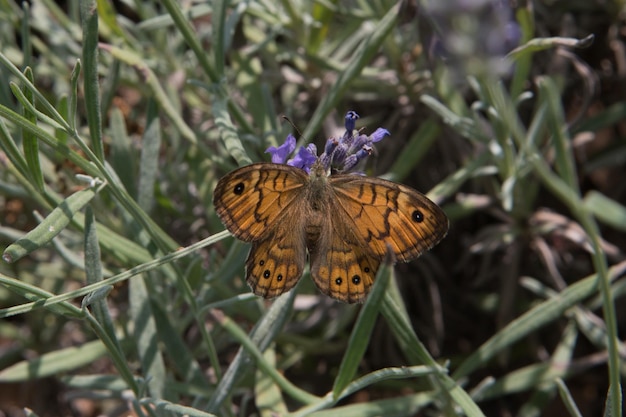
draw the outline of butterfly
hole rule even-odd
[[[236,238],[252,244],[246,263],[246,280],[255,294],[267,298],[276,297],[293,288],[303,274],[308,255],[311,276],[319,290],[332,298],[349,303],[363,302],[371,288],[378,269],[388,250],[392,252],[396,260],[406,262],[416,258],[439,242],[448,232],[448,220],[442,209],[424,195],[409,187],[388,180],[352,174],[331,174],[319,158],[312,166],[309,173],[297,167],[273,163],[257,163],[234,170],[219,180],[214,193],[214,204],[217,214],[225,226]]]

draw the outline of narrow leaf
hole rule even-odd
[[[39,158],[39,146],[37,138],[28,130],[22,130],[23,144],[24,155],[29,168],[29,177],[34,183],[38,190],[43,190],[44,184],[43,175]],[[23,92],[26,99],[30,103],[32,107],[24,107],[23,112],[24,117],[32,124],[37,124],[37,115],[29,109],[35,107],[35,97],[31,90],[23,86]],[[31,68],[26,68],[24,74],[32,84],[33,82],[34,76]]]
[[[101,187],[90,187],[72,194],[57,207],[36,227],[19,240],[8,247],[3,254],[3,259],[9,263],[14,262],[46,244],[56,236],[69,224],[75,213],[84,207],[97,193]]]
[[[64,372],[68,372],[90,364],[107,354],[105,346],[99,340],[86,343],[82,346],[66,348],[48,353],[36,358],[19,362],[0,371],[0,382],[17,382],[29,380],[36,378],[42,378]]]
[[[597,191],[590,191],[585,196],[583,201],[586,209],[588,210],[601,221],[619,230],[626,231],[626,206],[625,206]]]
[[[95,0],[85,0],[80,2],[81,19],[83,32],[83,53],[82,55],[84,67],[84,87],[86,114],[88,122],[92,145],[94,153],[100,161],[104,161],[104,154],[102,132],[102,122],[100,108],[100,96],[98,80],[98,16],[96,4]]]

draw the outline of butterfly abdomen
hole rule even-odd
[[[308,179],[310,185],[306,188],[305,199],[305,205],[306,209],[304,210],[306,245],[310,253],[314,250],[318,242],[323,231],[323,226],[328,223],[328,217],[331,213],[330,206],[331,208],[330,200],[332,197],[333,191],[328,181],[328,178],[320,166],[312,169]]]
[[[317,211],[312,211],[311,216],[307,220],[305,227],[305,235],[306,245],[309,251],[314,250],[320,238],[322,231],[323,222],[321,212]]]

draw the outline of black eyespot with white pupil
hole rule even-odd
[[[360,276],[358,275],[354,275],[352,278],[352,283],[356,285],[360,284],[361,280]]]
[[[270,272],[269,270],[265,270],[263,274],[263,277],[267,279],[270,278],[271,273]]]
[[[339,277],[335,279],[336,286],[337,285],[341,285],[342,283],[342,278]]]
[[[278,274],[276,278],[278,282],[282,281],[283,277],[283,275],[282,274]]]
[[[418,211],[417,209],[412,212],[412,220],[418,223],[420,223],[424,221],[424,217],[423,213],[419,210]]]
[[[239,195],[241,195],[245,189],[245,186],[243,182],[240,182],[236,184],[233,189],[234,194]]]

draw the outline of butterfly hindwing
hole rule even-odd
[[[388,246],[392,250],[397,260],[405,262],[418,257],[425,251],[431,248],[444,237],[448,229],[448,221],[444,212],[424,195],[406,186],[382,179],[369,177],[361,177],[353,175],[338,175],[329,177],[336,197],[337,209],[346,213],[347,222],[372,253],[380,260],[384,257]]]
[[[306,249],[302,224],[293,224],[290,228],[283,226],[276,228],[276,233],[264,240],[258,241],[253,243],[246,262],[246,278],[249,285],[257,295],[267,298],[273,298],[278,296],[294,287],[302,274],[306,260]]]
[[[280,219],[299,198],[307,182],[307,176],[304,171],[287,165],[264,163],[259,163],[239,168],[220,179],[214,192],[214,205],[218,215],[227,228],[234,236],[243,241],[250,242],[265,238],[273,232],[273,228],[278,224]]]
[[[352,231],[343,227],[345,221],[341,213],[334,213],[328,217],[332,221],[327,223],[321,233],[319,242],[310,252],[311,276],[319,290],[323,293],[331,297],[347,303],[363,302],[369,292],[381,261],[371,254],[363,244],[360,238]]]

